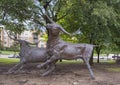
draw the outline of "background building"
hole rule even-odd
[[[44,38],[40,36],[44,34],[37,33],[34,29],[34,31],[29,30],[25,30],[25,31],[20,34],[22,35],[17,35],[17,38],[23,40],[25,40],[31,43],[35,43],[38,47],[46,47],[46,43]],[[0,26],[0,42],[3,46],[8,47],[12,46],[14,43],[14,41],[8,37],[7,33],[7,29],[6,31],[3,26]]]

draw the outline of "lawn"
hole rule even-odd
[[[16,58],[0,58],[0,64],[9,64],[16,63],[20,61],[20,59]]]
[[[21,60],[18,58],[0,58],[0,63],[9,64],[19,62]],[[82,64],[84,62],[81,60],[62,60],[62,62],[57,61],[59,62],[56,63],[62,64],[66,64],[77,63],[75,64],[80,63]],[[115,63],[115,60],[101,60],[100,63],[107,63],[111,64]],[[97,63],[95,60],[94,63]]]
[[[111,67],[109,68],[105,68],[109,71],[112,72],[120,72],[120,67]]]
[[[15,52],[11,51],[1,51],[1,54],[6,55],[14,54]],[[17,55],[19,53],[17,52],[16,52]]]

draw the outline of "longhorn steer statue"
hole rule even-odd
[[[49,25],[48,23],[46,27],[47,29],[49,34],[47,44],[47,49],[48,53],[50,56],[50,58],[45,62],[40,65],[37,66],[40,68],[44,66],[49,64],[50,63],[55,61],[59,59],[68,59],[66,60],[76,59],[80,58],[84,60],[85,64],[86,64],[88,69],[90,73],[91,78],[93,79],[95,78],[93,72],[89,63],[89,60],[92,54],[94,45],[88,44],[76,44],[68,43],[64,41],[59,38],[59,34],[61,31],[69,35],[71,34],[69,33],[62,28],[63,27],[57,24],[48,17],[47,17],[51,22]]]
[[[19,63],[13,67],[14,68],[9,69],[8,73],[14,73],[18,71],[24,67],[22,66],[29,63],[44,62],[47,60],[48,56],[46,50],[46,48],[31,47],[29,42],[28,42],[24,40],[17,39],[13,38],[9,35],[9,37],[15,41],[19,42],[20,44],[20,54],[19,52],[20,59],[20,63]],[[55,65],[56,64],[52,64],[52,63],[46,66],[48,67],[46,71],[47,72],[45,72],[41,75],[48,75],[53,69],[54,71]]]

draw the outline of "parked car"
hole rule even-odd
[[[120,59],[120,56],[112,56],[112,58],[116,60],[116,59]]]
[[[15,54],[12,54],[8,55],[8,58],[20,58],[20,56]]]

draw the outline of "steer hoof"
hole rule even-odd
[[[41,65],[37,65],[37,68],[41,69],[43,66]]]
[[[5,72],[2,74],[13,74],[15,72]]]
[[[40,75],[43,77],[49,75],[47,74],[49,73],[44,73]]]
[[[6,74],[12,74],[8,72],[6,72],[2,74],[8,75]]]
[[[93,80],[95,80],[95,77],[90,78]]]

